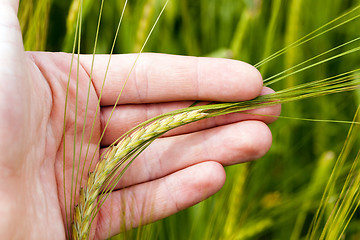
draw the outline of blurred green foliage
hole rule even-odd
[[[333,166],[346,139],[349,125],[323,122],[318,123],[285,119],[280,119],[271,126],[274,139],[272,149],[265,157],[255,162],[227,168],[227,182],[220,192],[206,201],[166,219],[120,235],[116,239],[300,239],[306,235],[314,215],[319,207],[320,200]],[[146,46],[145,51],[187,55],[233,58],[255,64],[271,54],[295,41],[359,4],[360,0],[324,0],[320,1],[304,0],[170,0],[165,12]],[[22,0],[19,16],[23,29],[26,50],[71,51],[75,32],[78,0],[31,0]],[[259,67],[265,79],[271,76],[341,44],[359,36],[360,23],[358,19],[296,48],[290,49],[282,56]],[[128,4],[115,48],[115,53],[137,52],[143,43],[165,1],[161,0],[131,0]],[[288,104],[283,107],[283,116],[322,119],[352,120],[359,102],[359,93],[346,93]],[[275,90],[305,82],[324,78],[359,68],[360,54],[356,53],[332,61],[288,78],[272,86]],[[105,0],[101,23],[97,53],[109,53],[125,0]],[[82,53],[92,53],[99,13],[100,1],[84,0],[82,42],[81,49]],[[360,234],[359,215],[355,214],[354,218],[345,233],[348,239],[357,239]],[[355,155],[349,154],[346,167],[353,162]],[[342,186],[340,181],[334,190],[334,197],[338,193]],[[326,214],[330,215],[333,204],[329,203]],[[337,50],[337,54],[349,49],[345,47]],[[356,152],[360,146],[354,146]],[[325,224],[326,217],[321,224]]]

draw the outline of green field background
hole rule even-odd
[[[306,235],[319,204],[330,174],[347,138],[350,124],[319,122],[291,119],[280,119],[270,126],[273,134],[273,146],[266,156],[254,162],[226,168],[227,174],[226,184],[220,192],[204,202],[163,220],[120,235],[113,239],[299,239],[303,239]],[[231,58],[254,64],[334,19],[359,4],[358,0],[170,0],[144,51],[183,55]],[[75,31],[78,0],[22,0],[19,13],[26,50],[38,50],[71,52]],[[281,56],[263,65],[259,69],[265,79],[354,38],[360,36],[360,20],[356,19],[351,22],[322,35],[296,48],[289,49]],[[139,51],[165,2],[160,0],[129,0],[114,50],[115,54]],[[346,120],[352,120],[360,101],[359,91],[326,96],[283,105],[282,115],[293,118]],[[288,77],[270,87],[277,90],[305,82],[321,79],[359,68],[360,64],[360,53],[353,53]],[[105,0],[96,53],[109,53],[125,0]],[[92,53],[101,0],[84,0],[81,53]],[[353,162],[360,145],[355,144],[347,156],[346,163],[333,190],[333,199],[327,203],[325,215],[320,225],[325,225],[345,179],[347,167]],[[360,216],[357,211],[343,235],[344,239],[360,239]],[[337,49],[333,55],[346,51],[350,46]],[[318,62],[326,58],[320,57],[312,62]]]

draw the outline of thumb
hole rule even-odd
[[[24,69],[21,69],[21,67],[25,66],[25,55],[24,50],[21,30],[19,22],[17,16],[19,0],[0,0],[0,66],[0,89],[7,88],[11,87],[14,83],[25,77]],[[14,70],[17,70],[15,75]]]
[[[19,0],[0,0],[0,6],[5,6],[7,5],[11,7],[15,12],[17,14],[19,4]]]
[[[19,164],[24,160],[24,152],[22,148],[29,144],[29,137],[25,130],[30,129],[30,84],[27,72],[27,67],[21,31],[17,15],[19,0],[0,0],[0,91],[0,151],[2,155],[0,158],[0,169],[5,166],[5,170],[18,169]]]
[[[1,45],[0,48],[2,51],[11,45],[15,46],[23,51],[23,45],[21,32],[19,22],[17,17],[19,2],[19,0],[0,0],[0,41]],[[8,51],[5,52],[8,53]]]

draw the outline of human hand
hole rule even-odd
[[[17,1],[2,0],[0,10],[0,150],[2,154],[0,161],[0,235],[5,239],[13,238],[32,239],[66,238],[66,227],[71,223],[66,221],[65,212],[69,212],[73,159],[74,131],[76,125],[75,154],[76,164],[80,157],[81,166],[87,156],[87,167],[93,155],[97,162],[101,152],[116,139],[136,124],[159,114],[190,105],[192,100],[217,101],[238,101],[251,99],[270,90],[262,87],[261,77],[255,69],[247,64],[231,60],[185,57],[143,53],[130,77],[101,142],[100,150],[97,144],[115,102],[137,55],[117,55],[112,58],[100,104],[101,108],[99,117],[94,118],[109,56],[96,56],[88,107],[86,103],[92,56],[81,56],[79,72],[75,60],[72,70],[65,124],[65,153],[63,141],[64,111],[68,78],[71,61],[71,54],[58,53],[24,52],[17,16]],[[244,114],[233,114],[191,124],[172,131],[156,141],[141,155],[133,163],[102,207],[92,226],[91,239],[104,239],[119,232],[123,228],[128,228],[163,218],[199,202],[217,192],[225,181],[224,166],[260,158],[271,146],[271,134],[265,123],[270,123],[273,118]],[[280,106],[256,110],[255,112],[270,115],[279,115]],[[79,88],[77,117],[75,120],[76,86],[77,72],[79,77]],[[67,198],[67,208],[65,211],[64,191],[63,158],[65,154],[65,190]],[[83,143],[81,136],[84,124],[85,110],[87,114]],[[88,175],[84,173],[83,180]],[[88,143],[89,151],[86,155]]]

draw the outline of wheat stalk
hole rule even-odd
[[[129,154],[133,152],[150,140],[163,134],[170,130],[180,126],[186,124],[206,118],[209,115],[199,110],[192,110],[194,111],[180,113],[173,116],[168,116],[153,122],[147,126],[138,129],[131,134],[123,138],[118,144],[114,146],[107,152],[105,156],[96,166],[94,171],[89,173],[89,176],[85,187],[80,189],[79,204],[75,207],[74,222],[72,226],[73,234],[73,239],[87,239],[90,229],[92,217],[95,209],[96,211],[97,198],[103,189],[103,187],[122,162],[123,159],[128,159]]]

